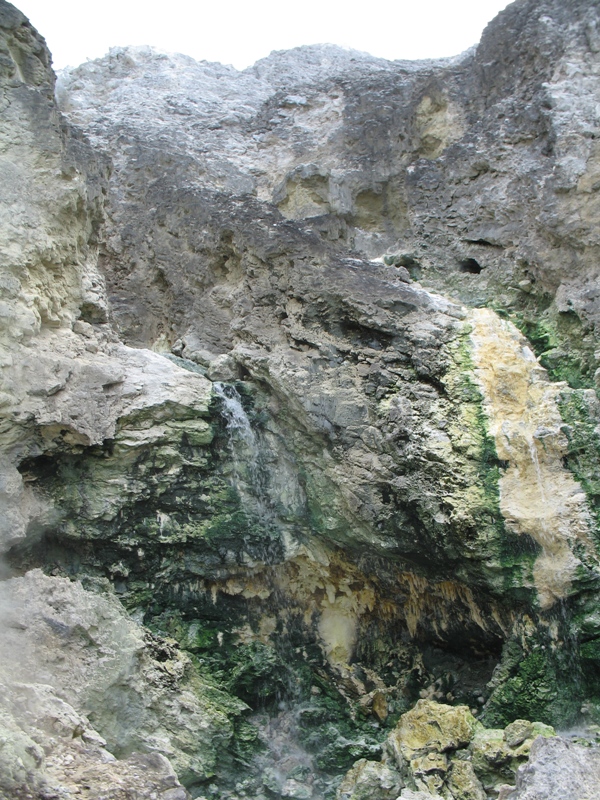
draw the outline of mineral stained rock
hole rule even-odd
[[[477,722],[466,707],[445,705],[428,700],[419,700],[413,709],[405,713],[386,740],[382,762],[360,760],[347,773],[338,789],[337,800],[386,800],[402,789],[401,798],[441,797],[457,800],[484,800],[488,797],[496,797],[502,789],[520,787],[523,775],[535,772],[535,766],[523,766],[532,751],[543,750],[545,738],[556,738],[556,732],[549,726],[518,719],[504,729],[487,729]],[[594,765],[597,751],[594,747],[589,764]],[[561,748],[570,749],[570,744],[559,739]],[[575,747],[576,752],[585,751],[583,747]],[[545,778],[538,785],[545,786]],[[571,784],[577,786],[577,777]],[[588,763],[584,756],[582,764]]]
[[[5,562],[6,641],[31,655],[2,672],[2,790],[15,797],[82,791],[116,799],[135,791],[139,797],[305,798],[422,795],[478,800],[508,791],[536,736],[552,733],[549,726],[600,723],[600,466],[598,338],[600,21],[595,0],[517,0],[490,22],[478,46],[451,60],[391,62],[324,44],[274,54],[244,71],[143,48],[113,48],[106,57],[54,75],[45,42],[19,11],[0,0],[0,498],[0,552]]]

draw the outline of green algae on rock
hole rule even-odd
[[[77,664],[55,752],[71,754],[78,769],[93,738],[90,786],[110,774],[124,792],[147,763],[143,796],[184,797],[168,758],[193,796],[251,800],[370,795],[480,800],[508,784],[543,726],[599,717],[598,408],[596,394],[599,149],[596,145],[599,41],[594,1],[522,0],[507,7],[487,28],[478,47],[454,59],[409,65],[320,45],[274,54],[245,72],[140,48],[115,48],[105,58],[63,71],[56,87],[45,43],[13,5],[0,0],[0,162],[2,189],[0,312],[7,324],[0,334],[0,445],[1,547],[41,615],[30,626],[46,632],[40,683],[22,690],[50,714],[58,713],[64,663]],[[61,793],[75,779],[38,748],[41,723],[12,690],[2,718],[13,744],[5,763],[13,788],[36,792],[47,774]],[[280,769],[282,742],[292,755]]]
[[[496,795],[500,786],[514,784],[518,767],[526,761],[533,743],[537,737],[556,737],[554,729],[542,723],[517,720],[503,729],[487,729],[474,718],[467,707],[446,705],[427,700],[419,700],[414,708],[404,714],[388,737],[382,762],[360,761],[348,772],[338,790],[337,800],[359,799],[367,796],[373,800],[387,800],[389,787],[406,787],[407,797],[411,791],[422,792],[424,796],[441,796],[457,800],[483,800],[487,797]]]

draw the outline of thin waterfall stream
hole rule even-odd
[[[260,772],[267,791],[278,796],[294,798],[301,800],[322,800],[323,796],[319,782],[315,780],[316,769],[313,756],[298,742],[299,708],[299,696],[295,696],[293,701],[281,699],[276,714],[258,712],[253,715],[252,721],[259,731],[259,736],[265,751],[256,759],[256,767]],[[263,524],[270,525],[274,524],[274,515],[269,502],[267,477],[263,462],[264,454],[238,391],[233,385],[215,381],[213,385],[215,393],[221,400],[221,413],[225,420],[229,447],[233,465],[232,480],[233,485],[249,511],[257,516]],[[289,686],[290,694],[297,694],[299,687]],[[239,789],[243,790],[245,785],[239,784]]]
[[[225,420],[228,437],[228,442],[233,464],[232,484],[250,511],[266,522],[272,521],[273,515],[268,502],[266,475],[262,464],[261,452],[257,436],[253,429],[249,418],[243,406],[241,397],[235,386],[218,382],[213,383],[215,394],[220,398],[222,405],[222,414]]]

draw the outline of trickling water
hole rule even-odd
[[[556,607],[557,635],[563,639],[562,656],[564,660],[563,667],[563,673],[573,688],[573,695],[580,698],[584,697],[582,668],[579,656],[580,648],[580,641],[573,622],[573,613],[565,599],[559,598]],[[582,707],[580,713],[584,712]]]
[[[542,504],[542,508],[545,508],[547,503],[543,477],[538,455],[537,447],[533,437],[529,437],[528,440],[529,453],[533,464],[536,477],[537,487]],[[544,538],[547,538],[548,532],[545,516],[540,514],[539,519],[540,525],[544,535]]]
[[[278,714],[269,717],[257,715],[253,720],[259,729],[261,739],[265,746],[265,752],[257,760],[263,783],[270,793],[280,797],[303,798],[307,800],[322,800],[321,781],[315,781],[316,770],[313,757],[298,743],[298,726],[297,711],[291,706],[286,706],[280,710]]]
[[[240,396],[234,386],[230,385],[225,385],[217,381],[213,385],[215,393],[223,400],[223,413],[227,421],[227,426],[232,444],[237,438],[241,439],[248,448],[256,452],[258,451],[256,441],[256,437],[252,428],[248,417],[243,407]]]
[[[546,499],[544,487],[544,482],[539,461],[537,449],[534,439],[529,437],[528,443],[530,456],[534,467],[538,489],[541,498],[544,503]]]
[[[216,382],[213,385],[215,393],[222,401],[222,414],[225,419],[233,465],[233,485],[243,499],[263,520],[272,517],[267,500],[267,491],[265,471],[261,463],[261,452],[258,440],[247,414],[243,407],[241,398],[235,386]]]
[[[323,795],[315,778],[315,768],[312,757],[298,742],[297,697],[295,702],[281,701],[276,714],[257,713],[252,720],[259,732],[259,737],[264,747],[263,753],[255,758],[250,775],[234,787],[235,791],[224,790],[219,795],[225,800],[236,800],[240,797],[264,800],[265,796],[300,798],[308,800],[323,800]],[[265,449],[258,437],[245,410],[239,393],[233,385],[214,382],[214,391],[221,401],[221,412],[226,424],[229,450],[233,467],[231,481],[247,509],[266,527],[280,527],[270,503],[268,487],[268,474],[265,463]],[[294,695],[298,690],[290,676],[289,694]]]

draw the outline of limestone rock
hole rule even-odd
[[[473,766],[478,777],[487,791],[498,787],[503,783],[512,785],[518,767],[528,758],[533,742],[539,737],[556,737],[555,729],[538,722],[531,723],[525,720],[516,720],[503,730],[495,729],[485,729],[480,724],[476,727],[470,746]]]
[[[484,800],[485,794],[470,762],[452,758],[458,750],[466,756],[466,750],[477,724],[467,707],[461,706],[453,707],[426,700],[420,700],[413,709],[402,716],[398,724],[387,740],[388,750],[393,754],[398,769],[417,790],[435,795],[449,793],[451,797],[478,800]]]
[[[231,356],[225,355],[221,355],[214,359],[210,364],[207,371],[207,376],[213,381],[235,381],[239,375],[239,369]]]
[[[519,746],[527,739],[535,737],[533,724],[525,720],[516,720],[504,729],[503,738],[511,749]]]
[[[6,537],[20,554],[25,536],[55,536],[66,562],[76,540],[78,569],[98,570],[108,541],[125,548],[116,564],[125,591],[137,591],[141,552],[151,551],[150,564],[170,563],[160,588],[175,583],[188,598],[227,565],[276,561],[307,547],[315,563],[318,550],[364,552],[362,583],[379,580],[378,594],[411,639],[418,634],[443,646],[457,634],[490,654],[516,632],[511,607],[532,584],[528,535],[545,538],[539,524],[516,524],[515,502],[498,502],[501,465],[487,440],[489,404],[474,387],[469,313],[443,293],[477,307],[501,293],[508,307],[535,285],[552,294],[564,275],[552,227],[561,216],[567,185],[591,151],[585,133],[595,112],[594,55],[586,43],[591,9],[582,1],[567,19],[560,3],[547,1],[547,24],[531,2],[512,7],[489,26],[478,49],[455,59],[409,65],[319,46],[274,55],[244,72],[140,48],[116,48],[105,59],[62,73],[57,92],[72,142],[90,141],[99,159],[79,160],[77,191],[91,188],[80,204],[80,227],[61,230],[55,259],[68,283],[57,300],[44,277],[34,286],[49,323],[32,322],[31,341],[8,370],[6,424],[19,442],[9,441],[4,492],[9,509]],[[260,422],[258,484],[248,491],[230,454],[188,422],[211,411],[199,396],[172,401],[185,426],[165,426],[161,401],[127,432],[129,375],[133,356],[114,341],[117,329],[152,384],[172,368],[168,391],[187,382],[209,398],[202,376],[165,366],[148,348],[206,367],[215,380],[245,379]],[[533,581],[547,609],[598,572],[585,497],[564,467],[564,434],[556,433],[547,471],[563,489],[555,532],[534,568]],[[297,612],[312,618],[330,668],[341,672],[351,662],[374,607],[315,585]],[[53,232],[64,186],[31,171],[16,185],[43,199],[43,227]],[[72,152],[59,139],[46,56],[40,57],[38,91],[60,165]],[[513,448],[507,477],[528,466],[527,496],[542,502],[529,449]],[[18,158],[34,165],[37,151],[30,114],[13,119],[22,137]],[[561,76],[573,58],[581,65],[581,82],[573,95]],[[555,388],[542,416],[555,432],[560,429]],[[580,291],[565,284],[557,296],[556,314]],[[517,51],[506,50],[504,31],[522,30]],[[44,273],[43,246],[31,241],[31,261]],[[194,555],[180,560],[174,549],[180,541],[194,542]],[[238,532],[260,529],[257,509],[269,509],[269,522],[255,537]],[[224,484],[245,496],[234,513]],[[571,198],[576,206],[592,184],[584,181]],[[580,272],[589,275],[595,260],[586,250]],[[594,247],[591,225],[574,237]],[[563,150],[576,139],[578,158],[570,161]],[[396,564],[401,564],[403,594],[398,603]],[[560,109],[578,103],[574,122]],[[549,697],[545,714],[564,707]],[[56,459],[59,482],[46,461]],[[20,81],[7,88],[25,96]],[[532,114],[511,113],[524,103]],[[550,217],[535,211],[542,199]],[[107,191],[103,210],[97,188]],[[391,143],[388,130],[403,130]],[[110,178],[101,166],[112,159]]]
[[[483,800],[491,794],[495,795],[502,786],[513,785],[518,768],[526,762],[533,744],[540,737],[555,737],[556,733],[550,726],[525,720],[517,720],[504,729],[487,729],[474,719],[468,708],[459,706],[452,707],[427,700],[420,700],[413,709],[404,714],[386,742],[384,765],[393,763],[410,791],[411,786],[425,794],[446,796],[455,800]],[[347,775],[343,786],[353,786],[364,767],[363,762],[358,762]]]
[[[46,45],[24,16],[5,1],[0,7],[0,44],[3,54],[2,90],[8,102],[0,123],[0,167],[3,173],[3,211],[0,221],[0,267],[4,276],[0,290],[4,323],[0,337],[0,357],[3,369],[1,420],[0,483],[5,511],[0,526],[0,552],[24,538],[29,528],[53,511],[22,484],[15,467],[25,458],[39,453],[91,445],[113,437],[118,417],[144,414],[152,406],[159,414],[172,413],[180,417],[184,405],[189,417],[207,412],[210,384],[154,354],[120,346],[107,323],[105,282],[97,268],[98,230],[101,223],[106,164],[102,154],[94,154],[84,140],[68,130],[57,114],[53,96],[54,78]]]
[[[505,796],[510,800],[548,800],[558,797],[565,800],[593,800],[597,797],[600,784],[600,751],[596,748],[585,748],[558,738],[546,738],[540,737],[532,744],[530,762],[520,767],[517,773],[516,789]]]
[[[475,772],[472,764],[468,761],[454,760],[449,775],[447,783],[450,795],[458,800],[486,800],[487,796],[485,791]]]
[[[438,295],[446,292],[468,304],[499,303],[524,318],[531,310],[522,287],[553,295],[564,280],[548,323],[558,343],[562,312],[595,269],[591,249],[581,255],[579,278],[565,274],[573,239],[563,236],[565,258],[557,258],[555,227],[568,206],[589,200],[589,192],[573,182],[593,155],[584,133],[592,124],[597,92],[593,78],[597,57],[586,42],[594,4],[579,2],[568,17],[561,2],[545,0],[543,14],[532,1],[508,8],[487,29],[478,48],[457,59],[409,65],[319,46],[275,54],[244,72],[139,48],[118,48],[96,62],[62,73],[57,94],[66,117],[102,151],[115,154],[101,260],[116,321],[125,340],[135,346],[175,347],[181,356],[210,364],[209,377],[232,380],[242,375],[265,390],[265,409],[278,408],[265,441],[273,477],[270,504],[283,504],[283,515],[300,527],[310,508],[321,538],[344,547],[368,546],[419,563],[423,535],[427,536],[428,570],[443,578],[458,574],[496,598],[504,593],[504,569],[513,588],[536,588],[545,609],[568,595],[582,570],[599,576],[586,495],[563,463],[568,448],[558,413],[559,384],[533,387],[545,400],[534,405],[529,436],[512,436],[508,455],[497,454],[508,466],[493,488],[478,479],[484,453],[482,404],[492,429],[501,431],[505,417],[493,418],[490,386],[466,409],[460,376],[478,365],[462,370],[465,310]],[[498,610],[488,604],[460,624],[502,636]],[[581,80],[571,94],[563,77],[572,62],[579,64]],[[522,546],[529,536],[543,548],[534,569]],[[535,476],[536,462],[552,489],[545,504]],[[575,237],[593,250],[593,228],[585,223]],[[516,51],[505,49],[506,31],[522,31]],[[325,436],[327,456],[314,458],[313,442]],[[498,363],[514,361],[515,351],[504,341]],[[429,290],[405,281],[410,274],[423,280]],[[364,126],[373,126],[369,149],[364,143]],[[515,474],[528,475],[521,495]],[[406,625],[427,625],[421,613]],[[403,134],[389,144],[389,129]],[[158,141],[165,163],[154,158]],[[145,207],[131,198],[144,192]],[[569,142],[578,155],[568,160]],[[563,109],[578,107],[575,119]],[[531,113],[512,113],[523,104]]]
[[[117,599],[111,594],[100,595],[84,591],[80,584],[30,571],[24,578],[14,578],[2,584],[2,606],[7,624],[0,632],[3,652],[2,678],[4,685],[2,726],[7,730],[9,746],[1,751],[5,763],[3,789],[46,782],[62,785],[87,780],[98,786],[113,772],[115,784],[130,787],[136,768],[148,773],[147,783],[164,781],[164,792],[180,786],[167,757],[186,780],[204,778],[214,767],[217,755],[212,742],[214,737],[232,734],[227,717],[202,696],[202,686],[194,681],[189,661],[181,654],[147,635],[126,615]],[[115,763],[115,757],[137,751],[140,755],[124,763]]]
[[[339,788],[336,796],[338,800],[396,800],[402,787],[402,782],[398,773],[387,765],[377,762],[360,759],[347,774]]]
[[[0,0],[0,292],[2,389],[0,393],[0,549],[23,576],[8,582],[18,623],[5,636],[35,653],[23,696],[51,687],[45,703],[61,731],[83,731],[42,753],[34,719],[22,724],[8,706],[1,719],[11,745],[0,756],[13,792],[20,781],[36,790],[42,779],[98,787],[108,763],[118,792],[145,770],[164,795],[182,793],[161,757],[169,758],[184,783],[212,780],[219,753],[226,765],[206,791],[223,797],[324,794],[327,772],[345,772],[357,758],[377,758],[388,718],[412,705],[386,744],[407,789],[475,800],[511,781],[538,728],[515,720],[571,721],[583,707],[595,713],[600,649],[598,526],[600,443],[594,377],[598,372],[598,151],[599,59],[596,1],[522,0],[507,7],[487,28],[479,45],[458,58],[408,64],[320,45],[274,54],[244,72],[142,48],[115,48],[106,57],[63,72],[56,87],[45,43],[13,5]],[[307,761],[320,773],[312,785],[294,772],[264,784],[252,771],[257,730],[239,716],[246,707],[291,697],[295,679],[309,692],[296,767]],[[396,792],[391,763],[357,765],[348,792]],[[193,658],[125,617],[114,594],[92,595],[65,575],[112,587],[137,616],[190,648]],[[139,749],[161,756],[153,761],[111,762],[110,749],[118,756]],[[499,728],[482,733],[469,708]],[[205,685],[195,662],[213,676]]]
[[[413,709],[402,716],[396,728],[390,736],[389,741],[400,762],[404,759],[409,760],[418,752],[440,754],[466,747],[471,740],[476,725],[476,721],[466,706],[449,706],[426,700],[419,700]]]
[[[542,548],[533,568],[533,575],[542,607],[549,607],[567,594],[579,563],[575,555],[575,539],[579,540],[582,548],[588,549],[591,561],[595,560],[594,548],[590,546],[590,522],[588,505],[581,486],[562,465],[561,459],[566,454],[568,445],[559,408],[558,395],[565,387],[559,383],[550,383],[524,338],[516,328],[486,308],[474,311],[472,338],[474,345],[475,374],[480,382],[491,434],[495,439],[498,456],[509,464],[499,481],[500,505],[508,526],[532,537]]]

